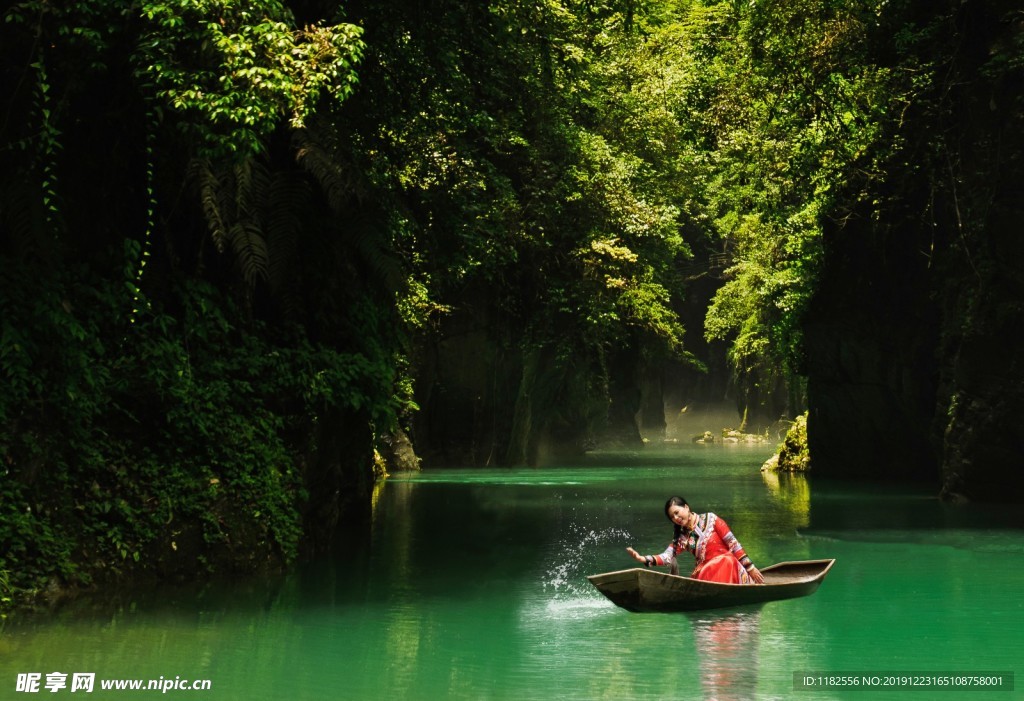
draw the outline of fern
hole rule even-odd
[[[259,225],[265,208],[272,181],[271,173],[263,162],[254,158],[247,158],[236,164],[233,169],[234,177],[234,208],[235,216],[240,220],[252,221]]]
[[[198,181],[199,192],[201,204],[208,228],[217,250],[223,253],[225,249],[225,242],[228,238],[227,228],[219,199],[221,186],[207,159],[197,159],[192,162],[190,169],[192,177]]]
[[[301,235],[304,213],[310,211],[310,188],[303,178],[288,172],[271,172],[263,161],[254,158],[237,161],[232,167],[215,172],[209,160],[199,159],[192,164],[191,173],[198,183],[200,199],[210,234],[219,253],[232,253],[245,287],[245,296],[250,298],[257,284],[266,281],[288,312],[297,310],[297,293],[294,272],[298,255],[298,241]]]
[[[406,269],[401,260],[388,246],[386,234],[379,222],[382,217],[371,217],[364,211],[360,211],[348,219],[348,223],[343,232],[345,242],[356,254],[365,269],[371,273],[373,281],[385,292],[392,293],[404,290],[407,285]]]
[[[296,160],[316,181],[324,195],[331,210],[335,212],[343,211],[353,198],[362,200],[362,193],[351,173],[358,172],[353,168],[346,168],[337,143],[335,132],[318,121],[312,121],[308,127],[297,131],[294,136],[297,147]]]
[[[235,223],[229,230],[229,239],[238,264],[244,279],[247,284],[247,292],[250,293],[258,280],[266,280],[269,261],[269,254],[266,241],[261,230],[252,220]]]
[[[265,201],[270,179],[265,167],[249,157],[220,173],[215,173],[209,160],[197,159],[191,169],[198,181],[201,204],[213,242],[220,253],[232,252],[246,286],[246,296],[250,296],[257,282],[268,278],[270,253],[261,223],[260,203]]]
[[[392,293],[404,290],[408,284],[406,267],[390,247],[390,222],[387,215],[368,204],[371,198],[366,197],[361,181],[351,175],[360,172],[354,165],[347,167],[347,155],[339,143],[336,131],[319,121],[311,120],[307,128],[297,131],[295,138],[298,148],[297,161],[316,180],[337,220],[346,224],[340,230],[342,244],[353,252],[362,265],[361,269],[370,272],[371,279],[386,292]]]
[[[299,284],[300,276],[293,274],[299,263],[299,243],[304,226],[303,213],[311,209],[311,189],[307,180],[299,175],[291,172],[282,172],[274,175],[266,199],[266,214],[262,217],[269,253],[268,282],[275,297],[279,300],[286,315],[292,318],[300,311]]]
[[[345,159],[335,131],[318,123],[296,134],[297,160],[306,173],[283,171],[271,172],[263,160],[253,157],[236,160],[231,167],[215,171],[209,160],[197,160],[192,166],[192,175],[197,179],[202,206],[212,239],[219,252],[233,254],[247,296],[250,300],[255,286],[264,281],[287,313],[297,311],[300,306],[297,271],[301,264],[300,255],[312,255],[300,248],[305,226],[326,227],[325,235],[333,229],[338,235],[326,241],[329,249],[318,254],[336,257],[340,264],[355,262],[352,273],[365,275],[368,281],[389,296],[406,289],[407,271],[402,261],[390,248],[392,222],[387,215],[363,200],[352,169],[344,166]],[[321,190],[335,223],[311,223],[307,214],[314,210],[309,176]]]

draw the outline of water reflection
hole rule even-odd
[[[799,476],[758,476],[758,461],[727,450],[687,449],[670,466],[568,469],[555,486],[549,472],[512,471],[444,472],[388,482],[377,498],[371,534],[345,533],[331,557],[305,564],[286,576],[206,583],[203,587],[131,592],[102,604],[82,600],[59,611],[9,622],[0,633],[0,664],[10,685],[18,672],[91,671],[104,678],[211,678],[215,687],[202,701],[308,701],[327,699],[430,701],[549,699],[590,701],[673,698],[764,701],[793,698],[793,674],[802,670],[899,669],[957,669],[967,659],[975,669],[1019,670],[1024,606],[1014,592],[1024,591],[1024,534],[1011,515],[981,504],[950,507],[930,498],[881,486],[854,489]],[[585,575],[629,566],[626,544],[665,545],[668,525],[660,512],[664,497],[677,490],[724,513],[758,563],[837,557],[837,566],[815,595],[751,608],[684,614],[633,614],[611,605],[587,580]],[[173,689],[166,698],[199,698]]]
[[[762,480],[772,498],[778,503],[782,505],[791,516],[797,529],[808,526],[810,521],[811,490],[806,476],[800,474],[765,471],[761,473]]]
[[[759,632],[761,616],[761,607],[735,612],[692,614],[688,615],[692,627],[703,696],[707,701],[743,701],[753,698],[756,691],[759,672]]]

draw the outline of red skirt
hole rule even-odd
[[[701,566],[697,567],[691,576],[696,579],[723,583],[744,584],[751,583],[749,575],[735,556],[727,552],[718,555],[704,562]]]

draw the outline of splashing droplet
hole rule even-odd
[[[581,528],[573,525],[574,534],[564,540],[558,553],[558,562],[547,571],[543,585],[545,590],[554,590],[556,597],[581,598],[601,598],[598,593],[586,584],[585,571],[594,569],[594,559],[603,554],[600,546],[616,543],[628,543],[633,539],[628,530],[612,527],[599,530]]]

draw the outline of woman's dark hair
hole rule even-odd
[[[679,496],[672,496],[667,501],[665,505],[664,510],[667,518],[672,521],[671,517],[669,514],[669,509],[674,506],[689,506],[686,500]],[[677,524],[675,524],[673,541],[679,538],[682,532],[682,528]]]

